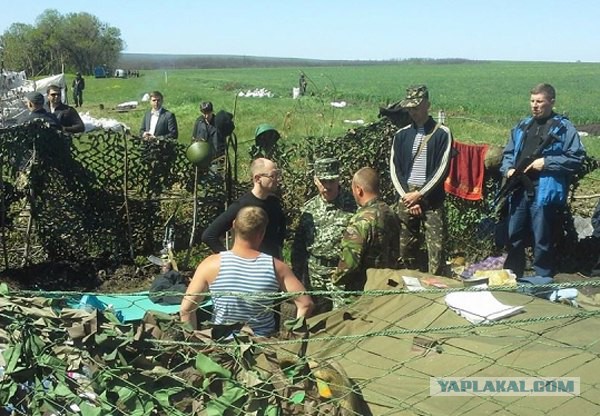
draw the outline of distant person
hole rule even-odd
[[[47,87],[48,107],[51,113],[55,115],[61,124],[64,132],[73,133],[81,133],[85,131],[85,126],[76,109],[63,103],[62,100],[62,92],[60,87],[56,85],[51,85]]]
[[[398,267],[400,225],[396,214],[385,202],[380,199],[380,182],[378,173],[373,168],[365,167],[354,173],[352,184],[352,192],[359,209],[350,219],[340,243],[340,261],[333,275],[333,281],[337,286],[350,291],[360,291],[364,290],[367,268],[390,268],[394,269]]]
[[[157,91],[152,91],[150,94],[150,99],[151,109],[145,113],[140,129],[140,136],[146,140],[150,140],[159,138],[166,139],[170,141],[176,141],[178,137],[178,130],[177,121],[175,115],[163,107],[163,96],[161,92]]]
[[[36,91],[29,92],[25,95],[27,108],[30,112],[23,120],[23,122],[30,122],[36,120],[40,120],[46,123],[54,129],[62,131],[62,125],[55,115],[48,112],[44,107],[44,96],[40,93]]]
[[[233,249],[209,256],[198,266],[181,304],[180,312],[181,320],[191,324],[195,330],[197,326],[196,311],[204,296],[200,294],[210,291],[213,302],[213,310],[212,323],[219,324],[247,323],[256,336],[271,336],[279,329],[274,314],[274,306],[276,299],[268,296],[268,292],[275,293],[282,292],[304,292],[305,288],[287,265],[278,259],[261,252],[260,248],[269,220],[265,211],[261,208],[254,206],[246,206],[239,210],[233,222],[234,237]],[[294,300],[296,307],[296,317],[309,317],[313,304],[309,295],[299,295]],[[232,292],[248,293],[250,295],[265,293],[264,297],[246,297],[228,294]]]
[[[83,92],[85,88],[85,80],[82,76],[81,72],[77,72],[75,78],[72,83],[72,91],[75,107],[81,107],[83,104]]]
[[[201,115],[196,120],[193,128],[192,137],[192,142],[199,141],[205,141],[210,143],[213,157],[217,157],[223,154],[225,150],[221,144],[222,140],[220,138],[219,132],[215,124],[215,119],[213,105],[211,101],[205,101],[200,104],[200,109]]]
[[[294,238],[291,256],[292,266],[295,274],[309,290],[320,291],[332,290],[331,274],[338,264],[340,253],[340,241],[350,219],[356,210],[356,203],[351,193],[342,189],[339,182],[340,168],[339,160],[332,158],[325,158],[314,161],[314,173],[313,180],[318,191],[318,195],[307,201],[302,208],[298,226]],[[315,298],[316,308],[315,313],[328,312],[332,307],[331,299],[319,296]]]
[[[536,157],[527,166],[524,171],[525,178],[520,178],[520,186],[508,199],[508,252],[504,267],[513,271],[518,278],[522,278],[525,270],[526,262],[525,248],[532,236],[533,248],[533,268],[536,275],[543,277],[553,277],[555,273],[557,253],[555,249],[557,236],[556,229],[562,222],[560,211],[566,206],[571,178],[580,168],[585,157],[585,151],[576,128],[566,117],[555,113],[553,109],[556,95],[554,87],[549,84],[538,84],[530,92],[530,107],[532,115],[522,120],[512,129],[510,138],[504,150],[500,172],[508,179],[515,173],[515,168],[522,161]],[[539,156],[535,154],[541,144],[545,144]]]
[[[427,272],[437,275],[446,275],[444,244],[446,229],[446,219],[444,205],[445,196],[444,183],[449,171],[452,151],[452,135],[449,128],[435,121],[429,114],[430,104],[428,88],[424,85],[407,87],[405,98],[400,102],[400,106],[408,112],[412,122],[398,131],[394,137],[391,151],[390,168],[391,178],[399,197],[396,208],[402,227],[400,238],[400,256],[405,268],[419,269],[421,265],[418,260],[423,231],[427,249],[428,259]]]
[[[221,240],[230,229],[237,214],[241,208],[248,206],[258,206],[266,211],[269,221],[264,238],[260,246],[261,251],[277,258],[282,258],[282,251],[286,230],[286,220],[280,200],[275,194],[281,178],[281,172],[275,163],[268,159],[260,158],[253,161],[250,168],[253,184],[252,189],[234,202],[205,229],[201,238],[203,242],[207,244],[214,253],[225,251],[226,247]]]
[[[303,72],[301,72],[299,79],[299,91],[301,96],[303,96],[306,94],[307,86],[307,81]]]

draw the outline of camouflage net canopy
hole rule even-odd
[[[196,169],[186,158],[186,145],[164,140],[146,142],[126,132],[100,131],[73,137],[65,136],[35,123],[0,130],[0,169],[1,173],[0,224],[3,243],[1,265],[6,268],[46,261],[66,260],[77,261],[87,258],[108,258],[120,261],[155,253],[168,246],[179,252],[188,248],[191,233],[197,247],[200,233],[225,207],[226,203],[235,199],[251,185],[237,178],[238,153],[237,142],[229,141],[226,154],[195,175]],[[264,148],[252,147],[250,157],[270,157],[284,170],[281,195],[288,221],[288,230],[292,233],[297,224],[303,204],[317,193],[313,183],[313,161],[319,158],[336,157],[341,161],[341,184],[348,189],[354,171],[369,165],[380,173],[382,198],[390,205],[398,200],[388,172],[391,144],[398,127],[386,117],[375,123],[350,130],[342,138],[310,137],[292,144],[277,143]],[[448,231],[446,246],[449,253],[459,253],[474,262],[494,253],[494,218],[492,202],[500,183],[497,172],[488,169],[485,176],[484,200],[468,201],[449,195],[447,199]],[[563,259],[571,269],[586,259],[577,248],[571,214],[565,216]],[[598,161],[589,158],[571,187],[573,192],[580,178],[598,167]]]
[[[0,226],[2,231],[4,267],[56,260],[79,260],[90,257],[109,257],[117,259],[132,259],[136,256],[155,252],[164,247],[165,239],[179,237],[172,244],[181,247],[187,246],[192,219],[191,211],[196,170],[185,157],[185,145],[164,140],[147,142],[132,136],[127,132],[103,131],[72,137],[61,134],[35,121],[31,124],[0,130],[0,160],[2,189]],[[203,213],[198,222],[199,231],[223,209],[225,198],[224,176],[221,172],[201,171],[198,176],[198,186],[202,191],[198,198],[198,210]]]

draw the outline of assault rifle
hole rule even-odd
[[[493,204],[495,208],[495,216],[501,219],[508,213],[505,208],[510,195],[523,186],[527,192],[534,193],[534,187],[530,178],[525,174],[525,170],[533,161],[541,156],[544,149],[559,137],[555,134],[556,122],[550,126],[547,136],[544,139],[531,155],[520,160],[511,176],[505,180],[494,200]]]

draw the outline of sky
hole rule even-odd
[[[55,9],[61,14],[84,12],[94,15],[103,22],[120,29],[128,53],[179,54],[214,54],[340,60],[380,60],[422,58],[460,58],[478,60],[581,62],[600,62],[600,1],[596,0],[411,0],[215,0],[94,0],[57,0],[50,2],[30,1],[20,7],[3,0],[0,6],[0,33],[4,33],[13,23],[34,24],[45,9]]]

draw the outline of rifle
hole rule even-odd
[[[523,186],[527,192],[534,193],[534,187],[530,178],[526,175],[524,171],[533,161],[541,156],[544,149],[559,137],[554,133],[559,122],[555,121],[550,127],[545,138],[530,156],[524,158],[515,166],[513,174],[505,180],[493,202],[495,215],[500,219],[507,213],[505,208],[510,195]]]

